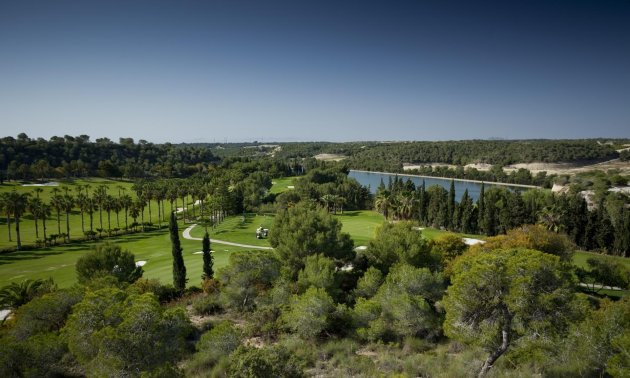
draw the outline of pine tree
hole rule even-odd
[[[170,237],[172,245],[173,265],[173,284],[176,290],[183,292],[185,288],[187,280],[186,277],[186,269],[183,258],[181,245],[178,233],[178,227],[175,215],[175,213],[171,213],[169,225]]]
[[[203,261],[203,272],[202,279],[212,279],[214,274],[213,267],[213,257],[211,254],[210,239],[207,230],[204,236],[202,241]]]

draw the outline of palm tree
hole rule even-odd
[[[107,192],[107,188],[105,185],[101,185],[96,188],[96,189],[93,194],[93,196],[95,203],[98,207],[99,211],[99,220],[100,228],[102,231],[103,227],[103,219],[102,214],[104,205],[108,195]]]
[[[153,194],[154,194],[149,185],[145,184],[143,187],[143,192],[145,200],[146,198],[147,203],[149,219],[149,225],[152,225],[152,218],[151,201],[154,199]]]
[[[178,195],[181,197],[182,201],[182,218],[185,225],[186,222],[186,210],[185,201],[188,194],[188,188],[184,185],[183,181],[178,187]]]
[[[127,194],[123,194],[120,198],[119,201],[122,208],[124,209],[125,213],[125,230],[128,230],[128,213],[133,203],[131,196]]]
[[[141,196],[136,199],[135,206],[140,212],[142,226],[142,230],[144,233],[145,229],[144,214],[144,210],[146,206],[146,199],[142,196]]]
[[[154,191],[154,197],[157,201],[158,207],[158,227],[161,228],[161,222],[164,215],[163,207],[163,203],[166,197],[166,193],[165,191],[164,184],[160,182],[161,183],[156,183],[153,185]]]
[[[87,195],[83,193],[83,186],[78,184],[75,188],[76,193],[77,191],[76,198],[76,204],[78,207],[80,211],[81,217],[81,225],[82,233],[85,233],[84,222],[84,213],[87,206],[86,204],[87,200]]]
[[[56,212],[57,216],[57,222],[58,234],[61,234],[60,221],[60,216],[61,210],[63,206],[63,198],[60,193],[60,190],[57,188],[53,188],[52,192],[51,203],[52,208],[54,208]]]
[[[560,210],[554,206],[552,207],[546,207],[542,209],[539,213],[539,224],[543,225],[546,229],[557,233],[560,229],[561,225],[561,219]]]
[[[382,213],[385,217],[385,219],[388,219],[389,211],[389,209],[391,205],[391,201],[389,191],[385,190],[378,193],[377,194],[375,198],[375,207],[378,212]]]
[[[170,203],[170,213],[174,212],[173,205],[176,200],[177,200],[178,196],[177,186],[174,181],[172,181],[172,180],[168,182],[167,197]]]
[[[134,231],[136,230],[137,224],[137,219],[140,214],[140,210],[137,202],[131,202],[131,204],[129,208],[129,214],[132,218],[134,222],[133,222],[132,226],[134,227]]]
[[[398,210],[400,217],[404,219],[410,219],[414,211],[415,205],[416,200],[413,195],[405,195],[401,193],[397,196]]]
[[[55,289],[52,279],[45,280],[41,279],[28,279],[19,283],[13,282],[6,286],[0,289],[0,307],[7,308],[14,310],[27,303],[31,300],[45,292],[49,292]]]
[[[111,211],[115,209],[115,205],[116,199],[110,195],[107,195],[103,204],[103,206],[107,213],[108,231],[108,235],[111,236],[111,224],[110,219]]]
[[[321,195],[320,200],[326,209],[327,212],[330,213],[330,205],[332,201],[332,195],[330,194],[326,194],[322,196]]]
[[[346,202],[346,198],[340,195],[336,195],[334,199],[335,207],[335,214],[338,208],[339,209],[342,215],[343,213],[343,206]]]
[[[38,221],[39,211],[38,211],[43,201],[37,197],[35,198],[30,198],[27,204],[27,209],[33,216],[34,221],[35,223],[35,227],[36,239],[39,239],[39,232]]]
[[[43,235],[44,244],[46,244],[47,236],[46,220],[51,214],[51,209],[50,205],[42,201],[42,202],[38,209],[37,208],[38,214],[42,221]]]
[[[0,194],[0,210],[6,214],[7,218],[8,233],[8,237],[10,242],[12,241],[11,226],[11,214],[9,206],[9,194],[10,193],[6,192]]]
[[[17,249],[19,250],[21,247],[20,224],[20,219],[26,210],[30,193],[18,193],[15,189],[8,194],[5,205],[6,209],[13,215],[15,221],[15,225],[17,241]]]
[[[74,207],[75,203],[75,201],[74,197],[66,192],[66,194],[61,198],[63,198],[62,203],[62,207],[65,212],[66,216],[66,230],[67,240],[69,243],[70,239],[70,226],[69,217],[71,212]]]

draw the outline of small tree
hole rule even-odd
[[[211,251],[210,238],[207,230],[204,236],[202,241],[203,263],[203,272],[202,279],[211,279],[214,277],[213,264],[213,256],[211,255]]]
[[[143,271],[142,267],[137,267],[135,263],[135,256],[127,250],[123,251],[120,246],[108,242],[95,247],[93,251],[79,258],[76,265],[77,276],[80,283],[85,283],[95,278],[106,276],[113,276],[121,282],[134,282],[143,275]]]
[[[183,292],[185,288],[187,280],[186,277],[186,269],[183,258],[181,245],[178,233],[178,227],[175,215],[175,213],[171,213],[169,225],[170,237],[172,245],[173,265],[173,285],[178,291]]]

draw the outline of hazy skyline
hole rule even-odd
[[[117,140],[120,136],[159,142],[415,140],[630,137],[630,1],[499,1],[495,2],[407,1],[34,1],[0,1],[0,126],[3,136],[26,132],[31,138],[83,134]]]

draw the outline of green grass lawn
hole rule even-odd
[[[29,278],[45,278],[52,277],[60,287],[70,286],[76,282],[75,265],[78,258],[90,250],[95,245],[94,241],[59,246],[38,250],[0,254],[0,287],[14,281],[19,281]],[[133,234],[110,239],[134,254],[136,261],[146,260],[143,277],[159,279],[163,283],[172,283],[172,265],[171,244],[167,230]],[[202,272],[202,255],[193,253],[201,251],[201,241],[186,240],[180,236],[187,273],[189,280],[188,285],[199,285]],[[215,263],[215,270],[227,264],[228,257],[231,252],[244,249],[236,247],[216,244],[212,246]],[[180,234],[185,226],[180,222]]]
[[[576,251],[573,256],[573,264],[579,267],[584,268],[588,268],[587,260],[590,258],[602,259],[609,258],[613,260],[621,263],[625,265],[630,270],[630,259],[622,257],[615,256],[611,256],[603,255],[591,252],[581,251]]]
[[[442,235],[451,234],[459,236],[463,238],[468,238],[484,240],[486,237],[485,235],[469,234],[465,234],[442,230],[428,227],[422,230],[423,236],[427,239],[431,240],[436,238]]]
[[[295,179],[300,178],[298,177],[287,177],[285,178],[279,178],[273,179],[273,184],[270,190],[271,193],[277,194],[292,189],[288,187],[295,185],[293,184]]]
[[[346,211],[342,214],[339,213],[333,216],[342,223],[342,231],[350,234],[356,246],[360,246],[367,245],[368,241],[373,238],[376,228],[384,222],[385,218],[380,214],[374,211],[364,210],[360,211]]]
[[[75,267],[76,260],[92,248],[96,242],[83,242],[30,251],[0,254],[0,286],[30,278],[46,278],[51,277],[62,287],[69,286],[76,282]],[[158,279],[164,283],[170,283],[172,279],[172,266],[171,245],[167,229],[110,238],[134,254],[137,261],[146,260],[144,277]],[[262,246],[269,246],[268,239],[257,239],[254,232],[259,226],[272,229],[274,216],[266,215],[246,214],[244,220],[242,215],[228,217],[215,228],[209,228],[211,238],[243,244]],[[384,222],[384,216],[374,211],[364,210],[362,211],[348,211],[333,216],[342,223],[342,231],[349,233],[357,246],[366,245],[374,236],[376,228]],[[190,285],[198,285],[202,272],[202,255],[192,253],[201,251],[201,241],[187,240],[180,236]],[[226,266],[230,252],[246,249],[214,243],[212,247],[215,259],[215,269]],[[577,266],[586,267],[586,260],[591,257],[602,258],[604,256],[589,252],[577,251],[572,262]],[[426,227],[422,232],[427,239],[432,239],[451,232]],[[28,220],[22,223],[25,242],[34,237],[33,222]],[[80,231],[80,216],[74,213],[71,217],[71,228]],[[0,228],[0,246],[8,245],[5,223],[4,229]],[[196,226],[190,234],[201,239],[204,233],[204,226]],[[611,257],[621,262],[630,268],[630,259]],[[153,203],[153,221],[157,222],[157,204]],[[455,234],[464,237],[483,239],[483,235],[471,235]],[[52,219],[48,225],[50,233],[56,226],[56,222]],[[180,221],[180,234],[190,223],[185,225]],[[119,182],[109,182],[113,190]],[[613,292],[612,295],[627,294],[624,292]],[[66,225],[62,215],[62,225]],[[94,215],[97,223],[98,213]],[[112,223],[116,219],[112,214]],[[124,215],[120,222],[124,224]],[[164,207],[169,211],[169,204]],[[148,210],[145,216],[148,221]]]
[[[255,233],[257,228],[261,226],[265,228],[271,229],[274,221],[274,216],[270,215],[266,215],[246,214],[244,220],[242,215],[226,217],[224,221],[215,228],[208,228],[209,233],[211,238],[221,240],[248,245],[265,246],[270,246],[268,239],[257,239]],[[204,236],[205,230],[203,226],[197,226],[191,232],[191,236],[200,238]]]
[[[587,269],[588,267],[587,261],[589,258],[602,259],[611,259],[624,265],[630,270],[630,259],[622,257],[616,256],[611,256],[603,255],[591,252],[583,251],[576,251],[573,256],[573,264],[578,267]],[[601,289],[598,293],[602,295],[619,298],[628,295],[630,292],[630,290],[615,290]]]

